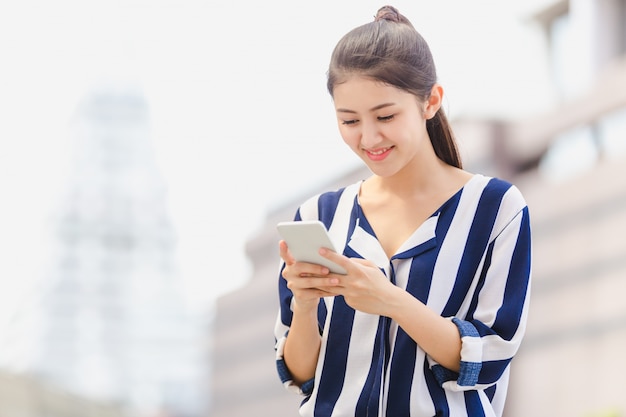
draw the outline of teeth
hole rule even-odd
[[[380,149],[376,151],[367,151],[371,154],[376,155],[380,155],[387,151],[390,148],[386,148],[384,149]]]

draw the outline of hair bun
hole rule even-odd
[[[399,23],[404,21],[403,17],[394,6],[387,5],[380,8],[375,16],[375,21],[385,20],[394,22]]]

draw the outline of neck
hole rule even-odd
[[[449,188],[451,183],[455,183],[454,178],[462,171],[445,163],[438,158],[435,157],[413,162],[394,175],[389,177],[374,176],[370,179],[372,188],[378,193],[396,196],[402,198],[407,198],[427,196],[440,192]]]

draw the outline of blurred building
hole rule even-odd
[[[130,417],[126,412],[125,408],[117,404],[96,401],[72,394],[51,384],[44,383],[39,379],[31,376],[17,375],[0,371],[0,417],[67,417],[71,416],[108,417]]]
[[[3,350],[4,367],[59,386],[71,394],[124,406],[132,416],[168,416],[197,417],[203,415],[208,403],[206,334],[208,322],[187,312],[175,259],[176,238],[169,218],[165,187],[156,165],[151,146],[148,104],[138,89],[109,86],[89,94],[79,107],[72,125],[75,142],[74,166],[69,176],[66,191],[52,220],[51,257],[46,275],[16,316]]]
[[[626,283],[626,0],[573,0],[569,1],[548,1],[532,18],[543,33],[555,89],[549,94],[558,97],[553,108],[524,120],[469,120],[457,118],[453,122],[469,170],[508,179],[520,188],[529,203],[534,240],[531,307],[526,340],[514,362],[506,417],[547,417],[626,416],[625,386],[622,375],[626,372],[626,305],[623,301]],[[247,252],[254,265],[252,276],[246,286],[218,299],[214,341],[213,395],[215,399],[212,417],[234,417],[263,414],[278,417],[295,415],[300,398],[284,390],[274,369],[273,328],[278,306],[277,294],[278,264],[276,222],[291,219],[297,206],[305,198],[318,192],[343,186],[369,175],[362,169],[351,172],[331,183],[294,198],[292,203],[268,215],[265,226],[248,242]]]

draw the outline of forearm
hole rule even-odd
[[[317,308],[309,309],[300,308],[294,301],[292,321],[285,345],[284,352],[284,360],[293,378],[294,382],[298,385],[314,377],[321,344],[321,338],[318,325],[317,316]]]
[[[454,323],[436,313],[403,289],[398,288],[390,303],[390,311],[389,315],[427,354],[444,367],[453,371],[459,371],[460,365],[461,339],[458,329]]]

